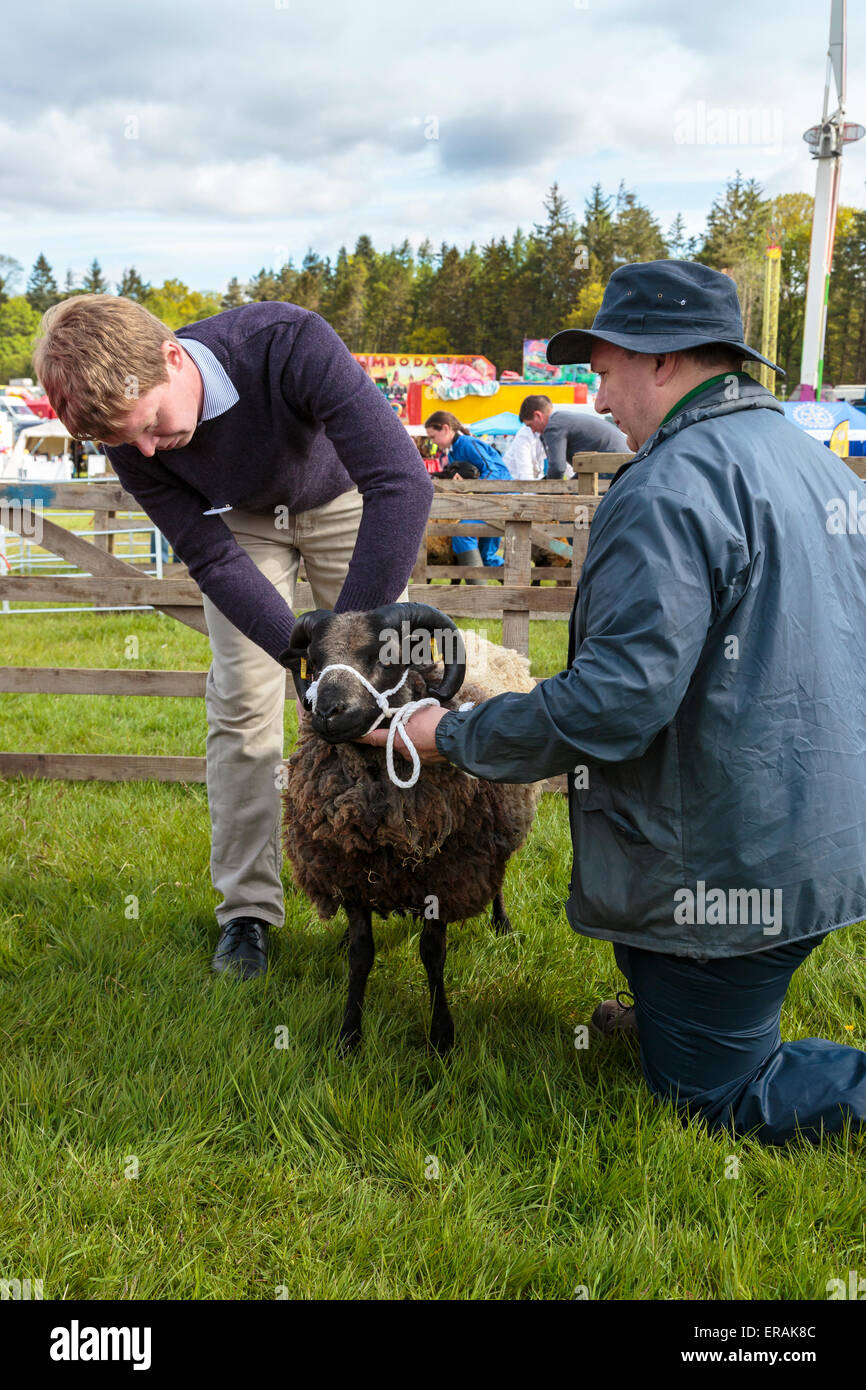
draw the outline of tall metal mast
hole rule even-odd
[[[818,164],[812,226],[801,367],[801,399],[820,399],[823,376],[823,362],[830,274],[832,263],[841,173],[841,159],[844,145],[861,138],[866,132],[862,126],[843,122],[846,80],[846,0],[831,0],[831,17],[822,121],[805,132],[803,138],[809,145]],[[831,79],[836,91],[836,110],[829,114]]]

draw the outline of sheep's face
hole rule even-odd
[[[362,737],[383,715],[375,694],[386,696],[390,708],[401,707],[425,694],[445,704],[455,696],[466,676],[466,653],[462,635],[452,619],[428,604],[393,602],[367,613],[336,614],[329,610],[313,610],[297,619],[291,645],[278,658],[292,672],[297,693],[311,711],[314,731],[334,744]],[[309,691],[314,681],[316,708],[313,714]]]
[[[363,613],[334,614],[319,622],[309,644],[307,666],[309,679],[318,680],[316,710],[312,715],[312,727],[316,733],[334,744],[362,737],[370,728],[381,712],[373,696],[352,671],[358,671],[379,692],[394,690],[407,666],[393,660],[390,649]],[[387,700],[392,707],[403,705],[412,697],[407,682]],[[327,666],[344,665],[354,669],[327,671]]]

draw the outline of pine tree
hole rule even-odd
[[[364,307],[365,290],[369,272],[364,260],[348,254],[344,245],[339,249],[334,275],[334,282],[330,300],[328,319],[335,330],[342,338],[351,351],[358,352],[363,351]]]
[[[480,325],[479,350],[500,369],[522,370],[522,351],[523,327],[519,320],[514,321],[510,291],[514,270],[511,250],[504,236],[483,246],[481,254],[481,264],[476,284],[478,318]]]
[[[429,239],[425,238],[419,246],[415,260],[415,271],[410,290],[409,314],[410,314],[407,342],[408,350],[419,352],[433,350],[426,347],[425,336],[431,327],[430,308],[433,287],[435,280],[435,268],[433,248]]]
[[[370,274],[374,273],[377,259],[377,255],[370,237],[362,233],[357,239],[354,254],[354,258],[364,264]]]
[[[438,256],[438,264],[430,290],[428,329],[440,329],[448,346],[437,350],[463,355],[477,353],[481,333],[478,321],[476,284],[482,261],[473,243],[463,254],[458,247],[442,243]]]
[[[225,310],[237,307],[247,302],[246,297],[237,277],[232,277],[228,284],[226,291],[221,300],[221,309]]]
[[[410,270],[414,268],[414,260],[411,245],[408,239],[405,238],[399,247],[392,249],[392,254],[399,263]]]
[[[769,204],[763,199],[760,185],[753,179],[745,181],[738,169],[734,178],[728,181],[724,191],[714,201],[708,216],[706,230],[698,259],[703,263],[721,270],[731,266],[742,260],[763,255],[764,239],[769,220]]]
[[[152,286],[144,282],[134,267],[124,269],[117,291],[118,296],[128,298],[137,302],[142,302],[151,290]]]
[[[277,298],[284,302],[296,302],[295,297],[299,274],[294,267],[290,258],[280,269],[276,277]]]
[[[742,310],[745,339],[751,346],[750,338],[760,335],[763,282],[764,275],[763,260],[770,215],[770,202],[763,199],[761,187],[755,179],[745,180],[738,169],[734,179],[728,181],[724,192],[715,199],[709,214],[703,242],[695,260],[729,274],[736,282]]]
[[[500,369],[522,371],[523,339],[533,337],[548,336],[550,330],[539,300],[539,275],[537,242],[534,234],[527,235],[518,225],[510,244],[511,273],[507,301],[499,307],[499,315],[509,326],[510,347],[507,355],[492,358]]]
[[[52,269],[44,254],[40,252],[35,262],[27,283],[26,297],[31,307],[39,313],[43,313],[60,299],[59,293]]]
[[[617,200],[617,209],[614,227],[614,248],[616,265],[667,259],[667,247],[659,225],[649,210],[638,202],[634,193],[627,190],[621,182]]]
[[[665,238],[668,256],[673,259],[688,259],[690,239],[687,237],[685,220],[679,211],[667,232]]]
[[[260,302],[265,301],[275,301],[280,298],[278,281],[273,268],[267,269],[263,268],[250,281],[246,287],[247,293],[252,301]]]
[[[391,249],[387,254],[377,256],[368,276],[365,300],[365,318],[363,336],[365,351],[396,351],[404,344],[410,327],[412,312],[411,293],[414,267],[409,243],[405,241],[400,247]]]
[[[303,260],[294,288],[294,302],[302,307],[319,313],[329,319],[329,301],[333,283],[333,276],[329,260],[320,258],[310,247]]]
[[[101,266],[95,257],[82,282],[82,293],[89,294],[105,294],[109,292],[109,286],[102,274]]]
[[[615,243],[614,222],[611,213],[611,198],[603,195],[601,183],[593,185],[590,197],[586,201],[583,221],[580,230],[580,238],[587,251],[590,263],[586,270],[591,271],[591,278],[606,284],[615,266]]]
[[[576,302],[583,272],[580,231],[568,205],[555,182],[544,199],[543,205],[548,215],[545,225],[536,224],[530,239],[530,260],[535,293],[533,336],[548,335],[560,327]]]

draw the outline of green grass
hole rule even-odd
[[[527,847],[511,862],[505,894],[519,937],[499,940],[482,918],[452,929],[446,976],[458,1043],[447,1065],[426,1053],[427,993],[414,927],[404,918],[376,924],[377,960],[368,986],[364,1046],[347,1062],[333,1048],[345,999],[346,965],[337,948],[341,922],[323,925],[293,887],[285,866],[287,928],[274,934],[269,978],[240,986],[209,973],[216,933],[205,787],[192,785],[71,783],[16,779],[0,784],[0,1278],[43,1278],[45,1298],[274,1298],[281,1287],[292,1297],[571,1298],[580,1285],[594,1298],[825,1298],[827,1280],[864,1268],[863,1141],[842,1136],[777,1150],[684,1127],[644,1087],[634,1046],[624,1039],[574,1047],[574,1030],[621,982],[608,945],[575,936],[564,917],[571,854],[564,800],[546,796]],[[6,750],[204,753],[205,718],[202,700],[1,695],[2,745]],[[0,616],[4,664],[208,668],[207,639],[157,614]],[[835,933],[795,976],[782,1017],[785,1036],[819,1035],[864,1046],[866,926]],[[532,627],[533,670],[545,676],[565,664],[565,623],[538,623]],[[139,663],[125,661],[125,636],[139,636]],[[287,746],[294,734],[294,709],[287,705]],[[726,1177],[731,1154],[739,1160],[739,1177]]]

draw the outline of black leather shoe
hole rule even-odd
[[[230,970],[244,980],[266,974],[268,962],[268,947],[266,929],[269,924],[253,917],[239,916],[224,925],[212,961],[212,968],[218,973]]]

